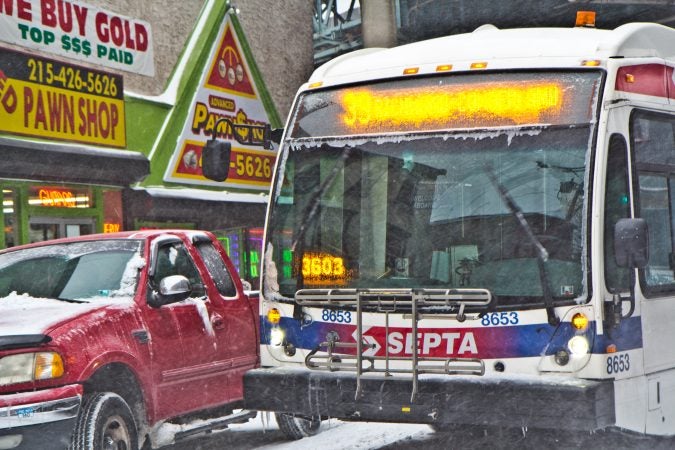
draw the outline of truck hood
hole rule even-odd
[[[38,298],[13,293],[5,297],[0,298],[0,335],[5,336],[46,334],[55,326],[99,309],[113,305],[129,305],[132,299],[112,299],[103,297],[94,299],[87,303],[73,303],[59,300],[44,298]]]

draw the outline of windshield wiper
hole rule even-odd
[[[520,208],[510,195],[507,189],[498,180],[490,167],[487,166],[483,169],[510,212],[516,219],[518,223],[525,232],[528,238],[536,248],[536,252],[539,272],[540,282],[542,289],[542,293],[547,314],[548,322],[551,326],[556,326],[561,322],[555,314],[552,295],[550,291],[547,273],[546,274],[545,264],[548,259],[548,253],[546,249],[535,235]]]
[[[344,167],[345,162],[351,154],[354,148],[350,146],[346,146],[340,157],[333,166],[329,174],[319,188],[315,192],[311,199],[308,201],[309,205],[305,210],[298,232],[291,246],[291,250],[295,251],[298,243],[302,243],[302,240],[307,230],[315,215],[317,214],[322,197],[328,189],[333,183],[339,173],[341,167]]]
[[[73,299],[58,297],[54,297],[58,300],[73,303],[89,303],[88,301],[84,300]]]

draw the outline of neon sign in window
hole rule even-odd
[[[93,201],[90,189],[73,189],[61,187],[37,186],[32,186],[29,190],[29,195],[28,204],[32,206],[59,208],[89,208],[93,207]]]

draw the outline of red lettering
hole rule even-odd
[[[86,107],[85,102],[86,102],[84,98],[79,98],[78,101],[78,110],[80,122],[78,129],[79,134],[83,137],[86,133],[86,122],[85,117],[86,119],[85,108]]]
[[[98,109],[98,122],[100,127],[101,137],[108,138],[110,131],[110,113],[107,106],[106,102],[100,102]]]
[[[135,44],[131,31],[131,25],[129,21],[125,19],[124,24],[124,32],[126,36],[126,48],[131,49],[136,49]]]
[[[136,45],[137,45],[136,49],[143,52],[147,50],[149,41],[148,40],[148,33],[146,27],[142,24],[136,23],[134,27],[135,29],[136,41]]]
[[[47,130],[47,126],[45,110],[44,102],[42,93],[39,89],[37,92],[37,99],[35,117],[35,121],[34,128],[37,129],[40,124],[44,130]]]
[[[59,0],[58,4],[59,18],[60,27],[64,32],[69,33],[73,30],[72,9],[72,5],[68,1]]]
[[[95,100],[86,100],[82,98],[78,102],[78,109],[81,122],[78,130],[81,136],[98,137],[97,111],[96,109],[97,105]]]
[[[72,96],[69,97],[63,93],[57,94],[47,92],[47,99],[49,114],[49,120],[50,130],[54,131],[67,133],[70,128],[71,133],[74,129],[73,104],[74,101]]]
[[[9,16],[13,16],[13,7],[14,3],[13,0],[0,0],[0,13],[5,14]]]
[[[7,112],[11,114],[15,112],[17,105],[17,97],[16,92],[13,86],[9,86],[5,92],[2,97],[1,102]]]
[[[13,86],[7,84],[8,79],[3,71],[0,68],[0,93],[4,92],[0,101],[8,113],[11,114],[15,112],[17,104],[17,97],[16,92]]]
[[[85,31],[86,19],[88,11],[88,8],[75,4],[74,7],[75,16],[78,23],[78,32],[81,36],[85,36]]]
[[[115,46],[121,47],[124,43],[124,34],[122,22],[119,17],[115,16],[110,21],[110,29],[112,41]]]
[[[17,0],[17,17],[24,20],[28,21],[32,21],[32,14],[31,5],[28,1],[24,0]]]
[[[67,98],[64,94],[62,97],[62,108],[64,120],[64,126],[63,133],[67,132],[74,133],[75,128],[74,107],[74,97],[71,96]]]
[[[24,88],[24,127],[28,129],[29,121],[29,114],[33,108],[33,96],[32,89],[26,85]]]
[[[61,120],[59,100],[61,96],[57,94],[47,91],[47,100],[49,115],[50,130],[54,131],[55,128],[60,131],[61,127]]]
[[[108,43],[110,39],[109,31],[107,26],[108,20],[106,14],[102,12],[98,12],[95,17],[95,26],[97,35],[100,41],[104,43]]]
[[[119,122],[119,115],[117,105],[113,104],[111,104],[111,113],[110,115],[111,119],[111,123],[112,137],[111,135],[112,140],[115,140],[115,131],[116,127]]]
[[[57,26],[56,8],[55,4],[53,0],[42,0],[41,5],[42,24],[53,28]]]

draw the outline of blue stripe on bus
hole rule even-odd
[[[582,334],[573,329],[569,322],[563,322],[556,328],[545,323],[528,325],[498,326],[480,326],[469,328],[420,328],[420,347],[424,346],[426,332],[434,335],[427,338],[426,342],[441,343],[433,348],[428,349],[427,356],[473,356],[487,359],[500,358],[531,357],[554,353],[561,348],[565,348],[568,340],[576,334]],[[329,333],[337,334],[340,342],[354,343],[356,325],[317,321],[302,325],[299,321],[289,317],[281,317],[280,327],[285,331],[286,342],[293,344],[296,348],[311,350],[327,340]],[[595,335],[595,322],[589,322],[590,331],[588,335],[593,340],[592,353],[602,354],[607,353],[608,346],[613,344],[618,352],[640,348],[642,344],[641,321],[640,317],[631,317],[622,321],[619,327],[612,329],[605,328],[605,334],[600,336]],[[384,327],[368,327],[363,334],[378,342],[381,347],[380,353],[384,354],[384,344],[389,345],[390,349],[400,349],[405,346],[406,338],[410,331],[410,327],[390,327],[389,341],[385,342]],[[261,340],[264,345],[269,344],[270,324],[261,316]],[[478,354],[466,351],[474,343]],[[462,355],[456,352],[462,348],[466,349]],[[355,353],[348,350],[341,353]]]

